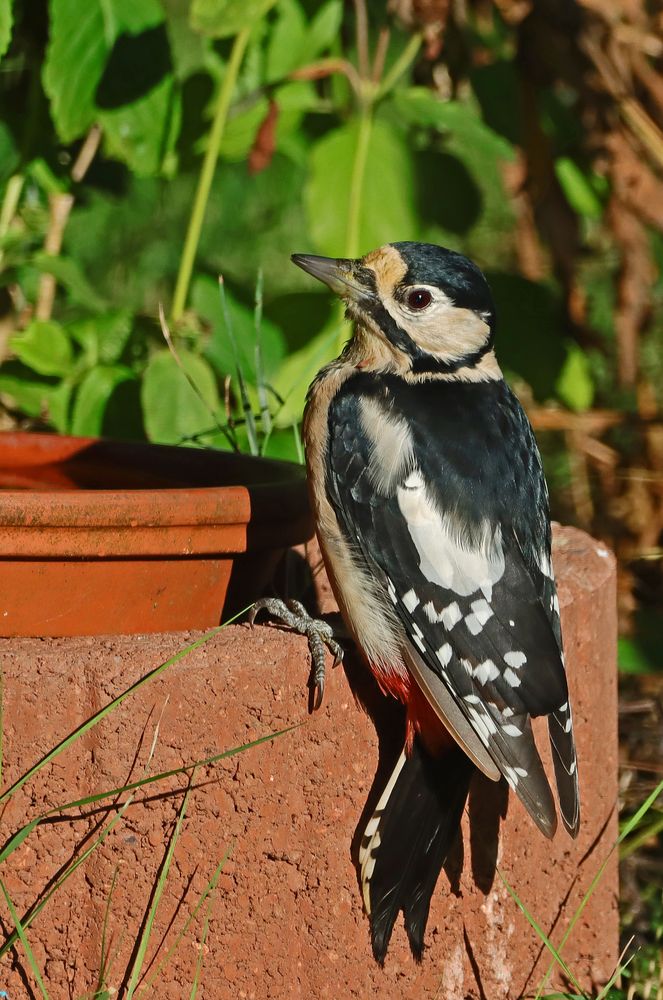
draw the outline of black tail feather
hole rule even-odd
[[[433,759],[416,738],[411,754],[398,762],[386,800],[384,794],[367,828],[363,847],[362,876],[364,895],[370,915],[373,953],[379,963],[383,964],[398,912],[403,910],[410,945],[415,958],[421,958],[431,898],[441,870],[458,830],[474,766],[460,748],[453,747],[438,759]]]

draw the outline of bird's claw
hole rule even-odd
[[[312,707],[315,711],[321,706],[324,694],[326,669],[325,660],[325,645],[334,657],[333,668],[343,661],[344,650],[334,637],[332,626],[322,619],[313,618],[299,601],[291,599],[285,601],[277,598],[263,598],[254,603],[248,614],[248,621],[252,627],[258,614],[264,611],[307,638],[312,661]]]

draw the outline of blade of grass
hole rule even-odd
[[[638,825],[653,805],[656,800],[663,792],[663,782],[662,780],[633,816],[626,823],[620,833],[619,837],[611,847],[606,857],[591,882],[588,889],[575,912],[560,942],[558,950],[562,950],[570,936],[574,927],[601,880],[614,851],[629,835]],[[542,991],[545,987],[554,967],[554,961],[547,970],[538,989],[535,1000],[540,1000]]]
[[[221,760],[238,754],[298,728],[298,725],[268,734],[246,744],[226,750],[199,761],[143,778],[111,790],[96,793],[62,805],[56,806],[32,820],[12,837],[0,853],[0,864],[8,857],[42,821],[55,815],[59,815],[72,809],[91,805],[109,798],[114,798],[125,793],[180,774],[187,774],[199,767],[209,766]]]
[[[99,993],[106,988],[105,983],[106,975],[109,968],[109,951],[106,946],[112,898],[118,873],[118,865],[114,870],[112,879],[106,903],[102,928],[101,944],[100,965],[95,995]]]
[[[619,976],[625,970],[635,957],[636,951],[624,962],[624,958],[634,939],[632,936],[621,953],[616,966],[614,973],[598,995],[596,1000],[606,1000],[611,989]]]
[[[175,952],[191,924],[195,919],[208,896],[215,889],[226,862],[230,856],[233,847],[229,847],[209,880],[198,901],[185,921],[181,929],[154,971],[141,987],[140,997],[144,992],[148,992],[152,987]]]
[[[177,774],[186,773],[194,768],[208,766],[226,757],[230,757],[300,727],[292,726],[260,738],[251,742],[186,766],[144,778],[122,788],[100,793],[53,809],[27,824],[9,843],[13,843],[22,835],[16,846],[44,819],[51,815],[76,807],[93,803],[129,790],[133,791],[138,788]],[[28,927],[53,895],[61,886],[103,841],[122,817],[133,800],[133,794],[120,808],[118,813],[104,830],[97,840],[67,869],[24,920],[24,926]],[[0,948],[0,960],[17,941],[15,931]],[[2,856],[7,857],[11,853],[6,846]]]
[[[583,991],[572,972],[544,931],[507,881],[498,867],[497,869],[498,875],[509,893],[540,939],[553,956],[569,980],[583,998],[587,1000],[587,995]]]
[[[180,358],[174,345],[170,331],[165,316],[163,305],[159,303],[158,310],[159,320],[162,334],[173,359],[196,396],[210,416],[216,429],[222,433],[235,452],[240,449],[232,427],[222,424],[219,420],[217,415],[204,397],[195,381],[186,369]]]
[[[15,927],[17,936],[21,943],[25,952],[27,959],[44,1000],[49,1000],[47,991],[38,966],[25,932],[25,929],[14,906],[11,898],[5,886],[4,881],[0,879],[0,888],[4,896]]]
[[[299,426],[297,422],[293,422],[292,426],[297,454],[299,464],[304,464],[305,458]]]
[[[254,314],[254,323],[256,339],[255,348],[255,362],[257,391],[261,420],[261,427],[263,438],[261,454],[265,452],[266,444],[272,431],[272,422],[269,407],[265,372],[262,353],[261,338],[263,307],[263,287],[264,283],[263,270],[259,268],[256,282]]]
[[[2,777],[4,761],[4,672],[0,663],[0,788],[2,783]]]
[[[225,326],[228,338],[232,348],[242,407],[244,415],[248,440],[251,454],[257,456],[259,452],[257,429],[247,390],[246,383],[239,360],[239,356],[232,326],[232,321],[228,306],[223,277],[220,275],[218,280]]]
[[[138,984],[148,947],[158,907],[161,900],[172,862],[176,845],[179,837],[186,813],[191,787],[189,786],[184,795],[175,826],[169,842],[164,861],[161,867],[144,926],[143,927],[127,987],[127,1000],[132,1000]],[[193,781],[195,774],[195,769],[191,776],[191,781]]]
[[[211,914],[211,904],[212,900],[210,895],[201,936],[195,972],[191,990],[189,1000],[196,1000],[202,969],[205,947],[208,933]]]
[[[88,732],[128,698],[163,673],[171,666],[218,635],[228,624],[245,614],[250,609],[246,608],[225,623],[205,633],[144,676],[106,705],[75,730],[48,753],[37,763],[0,795],[0,805],[42,769],[83,735]]]
[[[645,843],[656,836],[663,830],[663,813],[655,810],[657,817],[640,832],[621,847],[619,854],[621,861],[629,857]]]
[[[122,818],[135,796],[130,795],[120,808],[117,814],[101,832],[94,842],[67,868],[40,900],[28,913],[23,919],[23,927],[28,928],[50,899],[73,874],[102,843]],[[158,736],[160,719],[155,728],[150,750],[143,770],[144,774],[148,770],[155,751]],[[15,943],[17,939],[17,930],[7,939],[0,949],[0,960]],[[38,823],[28,824],[34,828]]]

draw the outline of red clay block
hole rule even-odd
[[[300,728],[198,773],[147,952],[148,979],[159,967],[153,953],[165,934],[171,943],[225,852],[231,850],[212,901],[199,996],[213,1000],[244,998],[424,998],[510,1000],[535,992],[550,959],[498,875],[492,878],[490,829],[506,799],[505,788],[477,780],[464,824],[464,860],[458,855],[449,866],[455,892],[443,872],[433,899],[423,963],[415,965],[399,923],[383,970],[372,959],[350,846],[376,772],[379,745],[370,717],[358,709],[342,669],[329,673],[324,708],[314,716],[307,715],[308,656],[304,640],[271,627],[232,626],[150,682],[13,796],[2,817],[5,837],[50,807],[142,777],[155,724],[160,730],[149,773],[176,767],[294,724]],[[499,869],[556,944],[616,836],[617,770],[614,559],[602,546],[577,530],[556,531],[554,553],[579,746],[583,823],[576,843],[561,830],[550,843],[539,834],[512,795],[499,831]],[[104,842],[47,905],[27,932],[51,996],[79,996],[96,985],[101,959],[102,925],[114,871],[118,872],[108,920],[111,960],[106,983],[119,991],[182,800],[183,777],[144,788]],[[180,634],[85,639],[1,639],[5,697],[5,782],[13,781],[78,724],[193,638]],[[21,915],[71,860],[89,846],[113,814],[96,808],[73,812],[74,820],[43,824],[0,866],[0,875]],[[617,961],[617,869],[615,856],[562,952],[582,986],[606,982]],[[154,994],[166,1000],[188,996],[200,947],[204,908],[159,976]],[[0,962],[0,986],[12,999],[39,994],[20,945]],[[361,682],[363,670],[349,664],[350,677]],[[11,924],[4,901],[0,910],[5,931]],[[385,712],[368,685],[366,696]]]

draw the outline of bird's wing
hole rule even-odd
[[[553,834],[557,818],[551,793],[533,738],[529,717],[559,712],[568,702],[567,684],[557,639],[511,522],[497,514],[489,491],[482,497],[479,478],[466,470],[479,469],[487,456],[477,452],[465,465],[457,460],[444,435],[431,432],[407,410],[407,399],[359,392],[356,384],[334,398],[329,415],[328,493],[340,524],[357,557],[382,584],[403,625],[409,641],[403,655],[424,693],[435,704],[440,684],[545,834]],[[479,437],[470,435],[468,446],[478,447]]]
[[[548,715],[548,728],[561,814],[565,826],[574,838],[578,834],[580,818],[577,762],[570,700],[566,699]],[[562,664],[564,662],[559,603],[549,549],[539,552],[531,571],[535,588],[556,640]]]

